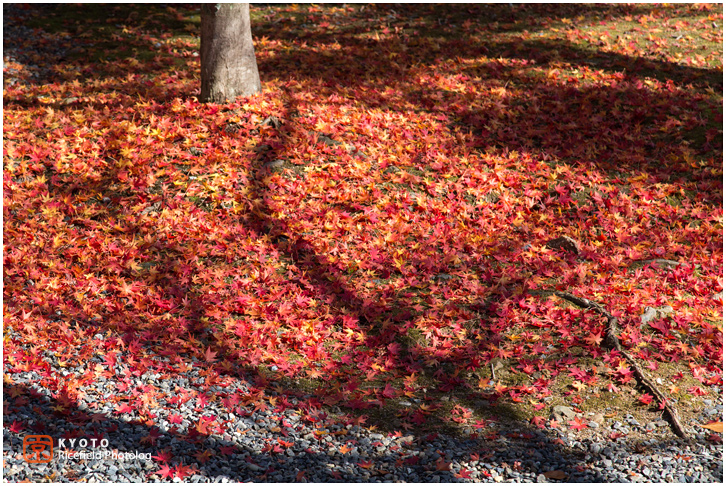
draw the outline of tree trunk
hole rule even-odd
[[[254,51],[249,14],[249,4],[202,4],[201,20],[201,101],[221,103],[232,101],[237,97],[255,94],[261,90],[261,85]]]

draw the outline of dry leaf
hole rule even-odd
[[[714,423],[710,423],[705,425],[701,425],[701,427],[714,431],[714,432],[723,433],[723,423],[721,422],[716,422]]]
[[[543,474],[546,478],[551,479],[564,479],[568,476],[567,475],[564,471],[560,470],[556,470],[554,471],[550,471],[546,472]]]

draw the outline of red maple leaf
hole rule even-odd
[[[589,333],[587,337],[585,337],[585,341],[592,346],[597,346],[599,347],[603,339],[602,337],[602,333],[600,330],[597,334],[593,333]]]
[[[174,473],[170,467],[166,464],[165,464],[161,466],[159,470],[152,472],[147,474],[147,476],[154,475],[154,474],[159,475],[163,479],[171,478],[174,474]]]
[[[609,392],[615,393],[619,393],[620,390],[618,389],[616,385],[612,383],[608,383],[607,388]]]
[[[209,399],[206,394],[202,393],[197,397],[196,404],[196,408],[199,409],[206,407],[207,404],[208,406],[209,400]]]
[[[167,419],[170,423],[175,424],[181,424],[183,421],[183,416],[178,414],[170,414]]]
[[[118,414],[131,413],[135,411],[136,409],[129,404],[128,403],[125,403],[121,404],[116,408],[115,413]]]
[[[667,320],[658,320],[658,321],[654,321],[649,323],[650,327],[658,331],[663,335],[667,336],[669,334],[670,330],[670,326]]]
[[[620,360],[614,372],[615,377],[620,383],[624,384],[630,381],[633,376],[633,372],[630,367],[625,360]]]
[[[206,352],[205,350],[204,356],[205,362],[210,363],[214,363],[217,359],[217,353],[216,351],[212,351],[210,347],[207,347]]]
[[[17,433],[21,432],[24,428],[25,427],[23,423],[16,420],[14,420],[11,425],[7,427],[11,432]]]
[[[531,420],[532,424],[539,428],[545,428],[546,421],[545,417],[539,416],[534,416]]]
[[[172,454],[167,450],[163,450],[159,452],[158,451],[157,455],[151,457],[154,459],[158,461],[159,462],[163,462],[168,463],[172,458]]]
[[[223,455],[230,455],[235,453],[236,447],[234,446],[221,446],[220,449],[220,453]]]
[[[396,395],[396,391],[390,383],[386,383],[384,389],[381,394],[386,398],[394,398]]]
[[[579,431],[588,427],[586,422],[580,418],[578,417],[570,421],[568,421],[568,424],[570,424],[570,428],[574,429]]]
[[[647,394],[643,394],[638,400],[642,403],[646,405],[650,404],[653,400],[655,398],[651,395],[646,393]]]
[[[408,465],[418,465],[421,459],[420,456],[409,456],[404,459],[404,463]]]
[[[149,435],[145,436],[146,437],[141,438],[140,442],[143,443],[148,443],[152,445],[152,446],[156,444],[156,440],[162,436],[162,434],[160,430],[156,427],[152,427],[149,431]]]
[[[195,473],[196,469],[192,466],[187,466],[180,464],[173,468],[174,474],[174,478],[178,478],[182,480],[187,476]]]

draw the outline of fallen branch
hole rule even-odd
[[[534,295],[554,295],[581,308],[594,311],[607,319],[607,328],[603,343],[606,348],[616,350],[621,353],[632,368],[636,379],[642,387],[649,391],[664,407],[664,412],[671,425],[674,432],[679,438],[689,439],[688,435],[680,421],[679,414],[675,407],[670,404],[667,398],[644,372],[633,357],[622,347],[618,337],[618,320],[598,303],[585,298],[578,297],[568,293],[559,291],[530,291]]]

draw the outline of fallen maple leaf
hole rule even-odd
[[[187,476],[193,474],[197,470],[192,466],[187,466],[180,464],[173,469],[174,473],[174,478],[178,478],[182,480]]]
[[[579,431],[588,427],[586,422],[580,418],[576,418],[571,421],[567,422],[569,423],[571,428]]]
[[[437,471],[447,471],[451,470],[452,466],[452,462],[446,461],[444,458],[440,457],[436,462],[435,466]]]
[[[130,413],[134,412],[135,408],[126,403],[122,404],[121,404],[116,408],[115,413],[119,414]]]
[[[172,424],[182,424],[183,420],[183,416],[178,414],[173,414],[173,413],[168,416],[168,421]]]
[[[95,413],[91,415],[91,423],[93,424],[97,423],[99,424],[107,420],[107,417],[103,414],[99,413]]]
[[[546,421],[545,417],[539,416],[534,416],[531,420],[532,424],[539,428],[545,428],[545,425]]]
[[[396,395],[396,391],[390,383],[386,383],[386,384],[383,391],[382,390],[382,395],[386,398],[394,398]]]
[[[211,459],[212,454],[210,450],[206,450],[204,451],[198,451],[194,454],[195,458],[199,461],[199,463],[203,464],[207,462]]]
[[[585,341],[592,346],[599,346],[603,339],[600,331],[596,334],[594,333],[590,333],[586,338],[585,336]]]
[[[141,438],[140,442],[144,444],[151,444],[152,446],[156,444],[156,440],[162,435],[160,430],[156,427],[152,427],[149,431],[149,435],[145,436],[146,437]]]
[[[223,455],[230,455],[234,453],[237,447],[233,446],[221,446],[220,449],[220,453]]]
[[[10,426],[7,428],[12,432],[17,433],[21,432],[24,428],[24,424],[23,423],[16,420],[14,420]]]
[[[165,464],[161,466],[159,470],[152,472],[148,473],[147,476],[154,475],[154,474],[158,475],[162,478],[160,479],[165,479],[170,478],[174,476],[174,473],[170,467],[166,464]]]
[[[651,395],[646,393],[647,394],[643,394],[638,400],[642,403],[646,405],[650,404],[653,400],[655,398]]]
[[[206,352],[205,350],[204,356],[205,362],[210,363],[214,363],[217,359],[217,353],[216,351],[212,351],[210,347],[207,347]]]
[[[723,423],[721,422],[714,422],[712,423],[707,424],[703,425],[699,425],[703,428],[705,428],[714,431],[714,432],[723,433]]]

